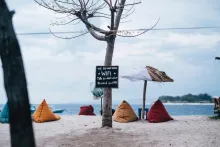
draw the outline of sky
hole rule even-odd
[[[207,93],[211,95],[220,95],[220,61],[214,60],[215,56],[220,56],[220,29],[205,29],[203,30],[153,30],[135,38],[131,38],[117,37],[115,47],[113,59],[113,65],[119,65],[119,75],[128,74],[139,68],[142,68],[147,65],[152,66],[166,72],[168,76],[173,78],[175,82],[169,83],[160,83],[148,82],[147,88],[146,103],[152,103],[157,100],[159,96],[165,95],[176,96],[192,93],[191,94]],[[24,62],[28,86],[29,98],[31,103],[38,104],[44,99],[49,103],[53,104],[64,103],[73,103],[88,104],[99,103],[99,100],[94,100],[90,90],[90,82],[95,81],[95,66],[104,64],[106,43],[98,41],[88,34],[85,36],[69,40],[60,39],[50,35],[31,35],[27,36],[17,35],[21,49]],[[135,12],[126,20],[133,20],[126,23],[121,23],[119,29],[130,29],[149,28],[154,25],[159,18],[161,19],[155,28],[194,27],[201,27],[218,26],[220,23],[220,1],[216,0],[196,0],[192,1],[188,0],[143,0],[141,4],[135,6]],[[10,10],[15,10],[15,14],[13,18],[13,23],[16,33],[47,32],[51,29],[53,31],[80,31],[86,28],[83,24],[63,26],[57,27],[51,26],[51,21],[57,20],[58,15],[51,11],[41,7],[32,0],[20,0],[19,2],[14,0],[6,0]],[[113,89],[113,103],[119,103],[123,100],[133,103],[142,104],[143,89],[144,81],[134,82],[124,79],[119,79],[119,89]],[[4,104],[7,100],[3,83],[3,76],[1,70],[0,87],[0,103]],[[91,20],[94,24],[106,30],[110,20],[96,18],[96,20]],[[127,4],[134,1],[127,0]],[[109,13],[107,8],[104,12]],[[69,33],[64,36],[71,36]]]

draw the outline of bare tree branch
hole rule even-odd
[[[95,7],[95,4],[96,6],[99,2],[99,0],[98,0],[94,3],[93,4],[93,0],[92,1],[91,5],[86,9],[89,10],[91,8]],[[106,4],[105,2],[104,4]]]
[[[93,13],[95,16],[96,13],[102,15],[104,15],[110,17],[112,16],[109,14],[104,13],[100,12],[95,12]]]
[[[95,16],[91,17],[92,18],[98,17],[101,18],[111,19],[111,17],[104,16],[100,15],[93,15]]]
[[[98,31],[97,32],[107,35],[106,34],[109,32],[98,28],[93,29],[95,28],[92,27],[96,27],[88,22],[86,17],[85,14],[81,16],[78,17],[82,20],[81,21],[86,25],[86,27],[92,36],[98,40],[102,41],[106,41],[106,37],[102,35],[99,35],[99,34],[94,31]]]
[[[58,13],[65,14],[65,13],[69,13],[73,15],[75,15],[75,9],[74,12],[65,10],[61,9],[63,10],[59,9],[55,9],[55,6],[54,5],[50,6],[48,5],[50,4],[48,4],[42,0],[40,1],[42,2],[38,2],[38,0],[34,0],[36,3],[43,7]]]
[[[149,31],[150,30],[152,30],[158,23],[160,19],[160,17],[157,22],[149,29],[147,29],[140,33],[136,35],[130,35],[132,34],[131,31],[125,31],[127,30],[123,31],[118,31],[118,33],[124,33],[125,35],[116,34],[118,35],[116,36],[125,37],[136,37],[141,35]]]
[[[112,1],[113,0],[109,0],[110,2],[109,1],[110,5],[110,8],[113,8]]]
[[[123,4],[125,5],[116,6],[116,9],[124,8],[126,6],[134,5],[142,3],[140,2],[135,2],[132,4]]]
[[[53,11],[60,13],[64,13],[71,14],[81,20],[86,26],[86,28],[90,28],[89,29],[90,34],[92,32],[93,37],[96,36],[96,38],[99,38],[98,40],[103,40],[104,36],[103,36],[100,38],[100,35],[95,35],[96,33],[90,30],[93,30],[100,33],[105,35],[106,34],[110,32],[106,30],[104,30],[92,24],[88,21],[88,17],[93,15],[88,13],[86,9],[86,5],[88,5],[88,1],[84,3],[82,0],[78,0],[78,4],[73,0],[72,0],[72,4],[75,4],[73,5],[78,6],[77,10],[75,9],[70,9],[66,7],[60,5],[58,2],[64,2],[60,0],[53,0],[54,4],[54,5],[47,3],[43,0],[41,0],[41,2],[38,1],[40,0],[34,0],[35,2],[44,7]],[[103,8],[104,8],[105,4],[104,2],[97,7],[92,11],[97,11]],[[66,23],[61,23],[61,25],[69,24],[70,23],[78,19],[74,19]],[[99,0],[96,0],[98,1],[94,4],[90,4],[92,5],[94,5],[98,4]],[[56,6],[58,7],[57,9],[55,8]]]
[[[92,28],[87,27],[88,30],[93,37],[98,40],[102,41],[106,41],[106,37],[102,35],[97,34]]]
[[[53,3],[49,3],[45,2],[47,0],[33,0],[36,2],[40,5],[45,7],[46,8],[54,11],[58,13],[67,14],[67,18],[69,16],[73,16],[77,17],[70,20],[66,21],[67,20],[62,20],[59,22],[53,23],[53,25],[67,25],[72,23],[77,20],[79,20],[80,21],[75,24],[77,24],[81,22],[85,25],[89,33],[95,38],[102,41],[106,41],[107,37],[111,37],[109,36],[115,35],[123,37],[135,37],[145,33],[151,29],[144,30],[136,35],[132,35],[131,31],[118,31],[119,25],[120,23],[124,23],[129,21],[121,21],[121,20],[126,18],[132,14],[135,10],[133,6],[142,3],[140,2],[135,2],[131,4],[125,4],[126,0],[115,0],[114,4],[114,8],[113,5],[112,0],[103,0],[103,3],[99,0],[94,1],[92,0],[73,0],[69,1],[61,0],[50,0],[54,2]],[[97,18],[96,17],[108,19],[111,19],[111,24],[109,27],[110,30],[105,30],[98,27],[89,22],[89,19],[93,18]],[[100,12],[100,10],[105,8],[106,6],[107,5],[108,5],[110,9],[110,14],[105,14],[107,13]],[[72,8],[70,8],[63,5],[65,4],[71,6],[72,4]],[[131,6],[130,8],[126,10],[124,6]],[[114,13],[116,13],[116,15],[114,18]],[[75,38],[74,35],[73,38]],[[122,12],[124,11],[125,13]]]
[[[129,16],[134,13],[135,9],[130,9],[129,11],[127,11],[127,13],[123,15],[122,16],[121,19],[124,19],[127,18]],[[130,12],[130,10],[134,10]],[[130,12],[130,13],[129,13]]]
[[[75,4],[68,1],[66,1],[54,0],[55,1],[66,4],[75,5]]]
[[[77,35],[70,37],[62,37],[55,35],[49,28],[49,30],[53,36],[61,39],[71,39],[75,38],[86,35],[87,33],[88,35],[88,31],[85,32],[78,35]]]
[[[57,1],[58,0],[54,0],[54,4],[55,4],[59,7],[57,8],[64,10],[62,11],[67,11],[68,13],[69,9],[68,8],[60,5]],[[53,4],[52,8],[54,6]]]
[[[105,8],[107,4],[105,3],[104,3],[100,5],[95,8],[88,9],[88,12],[94,13],[101,10]]]
[[[117,4],[118,0],[115,0],[114,9],[116,9]]]
[[[106,0],[104,0],[105,2],[109,7],[110,8],[111,8],[111,4]]]
[[[128,10],[124,8],[124,12],[126,12],[122,14],[122,16],[127,15],[134,7],[134,6],[133,4],[129,10],[128,8]]]
[[[79,21],[75,23],[71,23],[70,25],[76,25],[80,23],[81,21],[80,19]]]
[[[90,23],[89,22],[86,17],[85,19],[85,17],[86,16],[79,16],[79,19],[85,24],[87,28],[89,28],[90,31],[91,29],[101,33],[104,34],[108,33],[108,31],[102,29],[97,27]]]
[[[78,19],[80,18],[74,18],[76,19],[73,19],[65,23],[63,23],[63,21],[60,23],[52,23],[52,25],[66,25],[71,23],[77,20],[80,20],[78,22],[78,24],[81,20]]]
[[[126,0],[121,0],[121,2],[119,6],[119,10],[117,11],[115,21],[114,30],[118,30],[120,22],[121,16],[123,12],[123,10]]]

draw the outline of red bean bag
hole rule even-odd
[[[150,110],[147,115],[147,118],[150,123],[167,122],[165,121],[173,120],[173,119],[168,113],[164,106],[160,100],[157,100],[152,106]]]
[[[94,108],[90,105],[86,106],[82,106],[80,107],[80,111],[78,115],[88,115],[95,116],[94,112]]]

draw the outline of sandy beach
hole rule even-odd
[[[183,116],[173,117],[176,120],[162,123],[149,123],[143,120],[134,122],[126,123],[121,123],[113,122],[113,129],[100,128],[101,124],[101,116],[62,116],[61,120],[53,122],[41,123],[35,123],[33,122],[37,147],[163,147],[171,146],[178,147],[220,147],[220,120],[211,120],[205,116]],[[9,124],[0,124],[0,147],[10,147]]]

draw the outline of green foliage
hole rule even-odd
[[[213,103],[212,97],[208,94],[204,93],[206,94],[201,94],[195,95],[189,94],[181,96],[160,96],[159,98],[162,102],[167,103],[165,102],[178,103]]]

